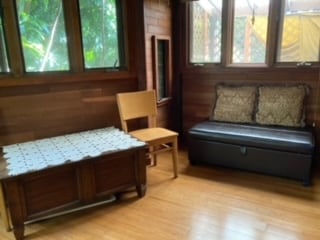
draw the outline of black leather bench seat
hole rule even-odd
[[[269,174],[284,177],[301,180],[304,185],[310,185],[312,163],[315,145],[315,141],[313,133],[311,129],[301,128],[292,128],[230,123],[210,121],[206,121],[197,124],[188,131],[188,145],[189,159],[192,164],[205,163]]]
[[[296,128],[290,128],[274,127],[238,124],[208,121],[207,121],[196,125],[189,131],[190,136],[192,136],[206,140],[210,140],[247,146],[259,147],[263,148],[279,150],[291,152],[312,154],[314,149],[315,141],[311,130]]]

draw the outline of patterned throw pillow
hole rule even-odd
[[[257,92],[257,88],[253,86],[228,86],[218,85],[216,93],[216,103],[210,118],[212,120],[229,122],[246,123],[253,123],[253,117],[255,108],[255,104]]]
[[[267,86],[259,87],[259,96],[258,107],[256,115],[256,122],[260,124],[302,127],[305,125],[304,120],[303,108],[304,104],[304,99],[306,95],[306,87],[302,85],[298,86]]]

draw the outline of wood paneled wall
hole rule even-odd
[[[88,83],[53,84],[41,86],[7,87],[0,88],[0,141],[2,145],[48,137],[85,130],[109,126],[116,126],[120,128],[118,112],[115,99],[116,92],[132,91],[137,88],[137,83],[136,79],[129,79],[122,79],[103,81],[92,81]]]
[[[314,68],[314,69],[260,69],[254,70],[252,69],[224,70],[213,72],[207,72],[196,67],[186,70],[182,77],[183,85],[183,126],[184,130],[188,130],[193,125],[198,122],[208,118],[211,113],[212,107],[215,101],[215,87],[217,83],[238,84],[273,85],[284,85],[307,84],[310,88],[310,93],[307,98],[306,105],[306,121],[308,125],[313,125],[313,123],[320,128],[320,116],[318,100],[319,70]]]
[[[125,28],[127,29],[128,47],[127,51],[129,70],[121,73],[96,72],[98,73],[87,72],[59,74],[27,74],[20,76],[0,76],[0,146],[3,145],[47,137],[84,130],[108,126],[120,127],[118,112],[115,100],[115,93],[120,92],[148,89],[154,89],[153,83],[151,37],[155,35],[172,36],[171,13],[171,1],[147,0],[125,0],[126,20]],[[171,126],[171,101],[167,104],[160,105],[158,113],[158,125],[167,127]]]
[[[217,83],[240,84],[275,85],[292,85],[301,83],[306,84],[310,87],[310,93],[307,98],[306,105],[306,123],[311,126],[314,125],[317,141],[317,153],[320,142],[320,107],[319,103],[320,99],[319,92],[320,81],[318,68],[286,68],[246,69],[223,69],[215,71],[209,71],[200,67],[192,67],[183,71],[182,78],[183,85],[182,90],[182,122],[184,137],[185,137],[188,130],[195,124],[208,118],[211,113],[213,104],[214,104],[216,98],[215,93],[215,88]]]
[[[153,81],[152,58],[152,44],[151,40],[152,36],[167,36],[171,37],[172,33],[171,24],[171,10],[170,5],[168,1],[158,0],[144,0],[144,10],[145,32],[146,55],[147,81],[147,88],[152,90],[153,86]]]
[[[119,92],[132,91],[140,89],[145,83],[145,48],[143,22],[143,0],[126,0],[126,22],[128,49],[127,48],[128,60],[128,70],[123,72],[91,71],[85,72],[23,74],[22,76],[4,75],[0,77],[0,146],[25,141],[48,137],[85,130],[109,126],[113,126],[120,127],[120,123],[118,111],[115,99],[115,94]]]
[[[204,66],[196,66],[188,65],[187,52],[188,47],[187,40],[188,31],[187,14],[187,4],[177,1],[173,6],[174,58],[175,68],[174,75],[177,80],[178,86],[175,93],[178,102],[181,107],[180,120],[182,139],[187,142],[187,132],[193,125],[209,118],[216,98],[215,93],[215,88],[218,83],[237,84],[279,85],[306,84],[310,87],[310,93],[306,101],[306,121],[308,125],[313,126],[316,134],[316,138],[317,146],[316,145],[317,158],[319,158],[320,132],[320,73],[319,68],[315,67],[276,67],[226,67],[216,66],[211,68]]]
[[[147,89],[155,89],[153,78],[152,55],[152,36],[165,36],[172,37],[172,24],[171,1],[163,0],[145,0],[144,3],[145,36],[146,50],[146,69]],[[157,122],[158,126],[172,128],[171,115],[172,117],[171,111],[172,103],[170,100],[167,104],[159,105],[158,108],[158,117]]]

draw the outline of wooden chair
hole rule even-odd
[[[120,93],[116,95],[122,128],[123,131],[128,133],[134,137],[138,139],[147,143],[149,148],[148,154],[153,160],[155,166],[157,162],[157,154],[168,150],[172,151],[174,177],[178,177],[178,133],[164,128],[156,127],[156,120],[157,112],[155,90],[149,90],[147,91],[140,91],[136,92]],[[141,118],[149,118],[149,127],[132,131],[128,131],[128,126],[127,121],[134,119],[138,119]]]

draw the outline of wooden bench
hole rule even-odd
[[[0,177],[3,193],[0,203],[1,215],[8,229],[9,225],[8,214],[11,219],[15,238],[19,240],[24,238],[24,223],[64,212],[82,208],[108,200],[112,194],[135,187],[139,197],[144,197],[146,189],[146,173],[145,152],[146,144],[117,129],[111,127],[51,138],[7,146],[3,147],[3,157],[0,161]]]

